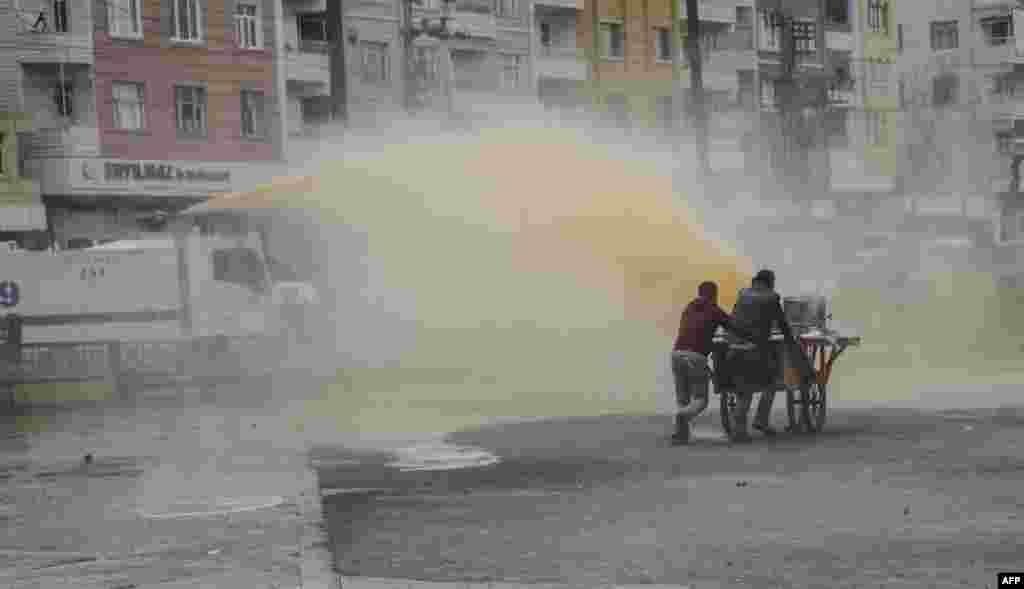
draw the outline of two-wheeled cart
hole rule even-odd
[[[834,362],[849,348],[859,346],[862,339],[858,336],[841,334],[826,325],[831,316],[827,314],[827,301],[822,297],[792,297],[784,299],[783,303],[797,346],[787,346],[780,331],[772,335],[772,342],[780,348],[776,357],[780,359],[774,388],[776,392],[786,392],[788,423],[787,431],[797,433],[814,433],[822,431],[827,420],[828,386]],[[753,350],[753,345],[719,331],[714,340],[715,345],[711,357],[713,390],[719,396],[722,427],[728,435],[732,435],[732,418],[737,402],[736,371],[743,369],[743,363],[727,359],[733,353]],[[814,373],[807,374],[795,357],[796,353],[803,353]]]

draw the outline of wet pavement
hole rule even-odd
[[[838,412],[826,432],[815,437],[781,435],[739,448],[723,441],[711,415],[704,418],[693,446],[673,449],[664,440],[671,426],[668,416],[641,416],[586,418],[496,426],[450,436],[448,441],[495,455],[500,461],[472,468],[400,471],[388,467],[387,456],[337,452],[319,466],[330,540],[338,567],[347,577],[412,577],[431,582],[532,583],[577,587],[671,586],[678,587],[982,587],[993,582],[997,571],[1020,569],[1019,546],[1024,545],[1024,506],[1010,490],[1024,482],[1018,450],[1024,439],[1024,427],[1012,418],[971,411],[964,416],[873,409],[869,412]]]
[[[6,481],[0,500],[0,585],[13,588],[72,587],[299,587],[320,522],[319,504],[303,441],[286,433],[278,407],[260,407],[250,398],[247,411],[231,404],[201,403],[193,396],[171,392],[159,399],[134,406],[77,407],[63,410],[35,409],[6,419],[0,449],[0,472]],[[223,387],[217,394],[222,399],[239,396],[252,397],[250,384]]]

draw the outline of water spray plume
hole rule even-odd
[[[415,349],[401,356],[402,367],[461,369],[472,375],[460,379],[475,385],[459,393],[453,385],[428,392],[420,385],[415,401],[439,411],[444,401],[429,395],[476,397],[481,413],[511,415],[584,414],[596,411],[615,389],[620,410],[653,411],[657,402],[670,398],[666,359],[683,306],[696,295],[697,284],[708,279],[719,282],[723,306],[729,306],[736,291],[750,282],[752,262],[706,234],[697,215],[673,189],[667,170],[640,157],[589,144],[584,135],[564,130],[490,129],[473,138],[417,140],[385,146],[372,153],[351,153],[316,170],[299,199],[318,213],[325,233],[344,226],[365,232],[367,244],[364,262],[376,295],[362,300],[363,312],[401,319],[413,329],[398,339],[415,341]],[[407,397],[394,390],[417,383],[356,383],[348,376],[344,387],[387,390],[391,401]],[[282,188],[270,191],[294,207],[294,189]],[[350,254],[332,247],[329,259]],[[359,337],[396,337],[371,331]],[[368,289],[350,279],[348,289]],[[491,383],[502,391],[489,390],[480,383]]]

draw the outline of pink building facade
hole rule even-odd
[[[166,229],[165,216],[217,193],[247,188],[255,178],[269,177],[282,157],[281,95],[275,82],[275,0],[89,0],[89,18],[80,20],[80,27],[91,27],[94,48],[93,71],[82,74],[80,82],[67,87],[79,107],[59,114],[57,125],[78,127],[77,135],[86,139],[52,153],[30,156],[27,166],[40,181],[52,239],[59,248],[72,249],[118,239],[138,239]]]

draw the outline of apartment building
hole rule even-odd
[[[449,108],[441,78],[445,71],[440,40],[421,35],[407,53],[404,46],[403,0],[372,0],[346,3],[342,36],[346,47],[348,95],[352,121],[386,125],[389,118],[405,108],[405,94],[408,89],[417,108],[440,111]],[[466,35],[449,41],[454,79],[454,108],[461,113],[478,110],[519,97],[533,95],[531,64],[530,4],[524,0],[458,0],[449,6],[453,26]],[[313,134],[329,117],[329,81],[328,32],[325,0],[281,0],[285,88],[287,97],[286,116],[289,136],[296,137]],[[415,25],[425,19],[436,24],[442,15],[442,0],[425,0],[413,3],[412,14]]]
[[[45,210],[46,243],[72,250],[108,240],[131,238],[165,229],[166,214],[237,186],[256,163],[279,161],[281,131],[274,80],[274,4],[268,0],[99,0],[76,2],[53,0],[19,0],[11,14],[0,16],[4,23],[2,44],[15,48],[1,58],[12,62],[3,80],[14,89],[11,110],[24,112],[25,132],[20,136],[22,170],[38,183]]]
[[[624,129],[637,128],[669,132],[678,126],[689,86],[689,66],[685,53],[687,24],[684,0],[673,0],[680,2],[680,89],[675,86],[671,52],[672,8],[669,0],[634,2],[618,0],[588,0],[577,15],[577,47],[586,48],[589,84],[584,85],[593,103],[609,122]],[[702,28],[702,50],[705,100],[712,112],[712,126],[715,136],[724,133],[735,139],[748,129],[744,120],[736,121],[737,108],[744,104],[752,105],[754,72],[757,66],[753,37],[753,0],[701,0],[698,10]],[[683,105],[674,105],[673,95],[684,99]]]

